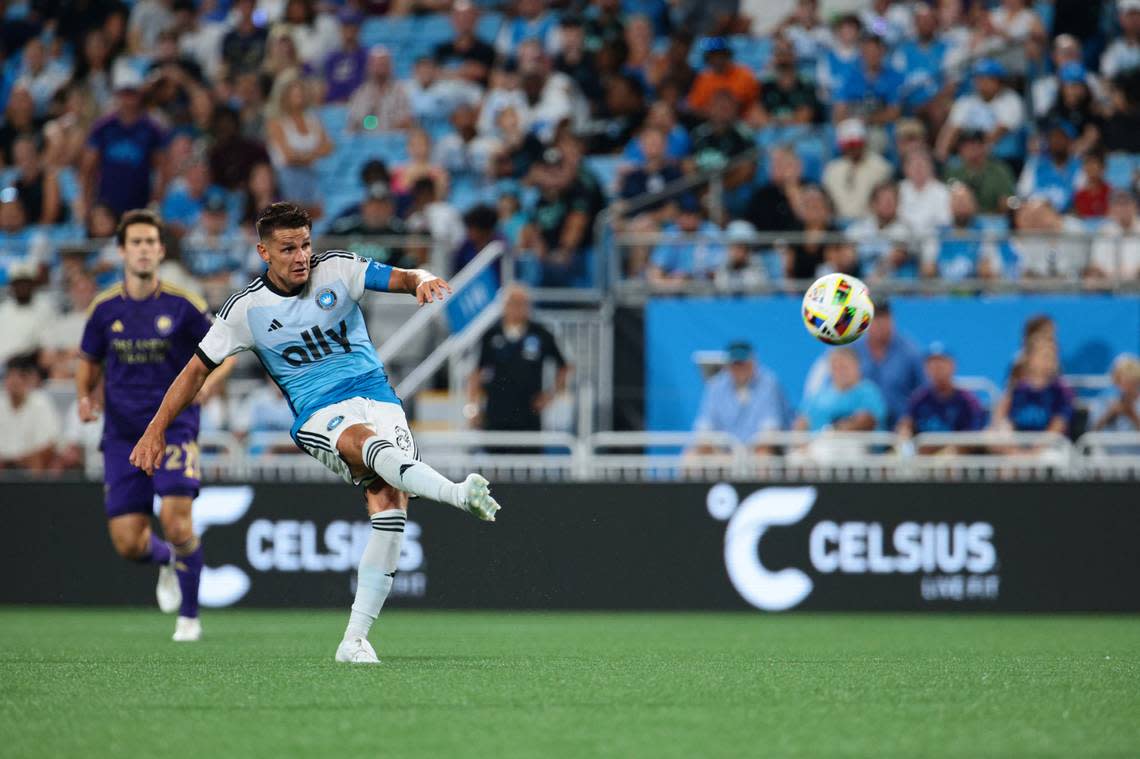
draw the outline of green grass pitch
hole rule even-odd
[[[169,642],[173,619],[149,610],[0,609],[0,756],[7,757],[347,757],[476,757],[943,756],[1140,756],[1140,620],[1134,617],[1018,617],[863,615],[419,613],[396,610],[384,613],[372,636],[384,664],[377,667],[336,666],[331,659],[345,620],[344,612],[216,612],[205,615],[206,640],[196,645]]]

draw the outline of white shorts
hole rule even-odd
[[[420,460],[418,448],[411,433],[402,407],[398,404],[356,397],[330,405],[313,413],[297,433],[296,437],[303,450],[316,459],[347,482],[355,485],[368,484],[378,478],[370,472],[361,479],[354,478],[348,465],[337,451],[337,443],[342,432],[353,425],[364,424],[372,428],[375,434],[394,445],[416,460]]]

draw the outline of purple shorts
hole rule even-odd
[[[111,518],[132,513],[153,514],[153,496],[182,496],[197,497],[200,488],[199,447],[194,437],[167,439],[166,450],[161,467],[156,470],[152,478],[130,463],[129,458],[135,442],[112,439],[103,439],[105,507],[107,517]]]

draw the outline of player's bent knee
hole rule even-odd
[[[113,533],[111,537],[114,549],[124,560],[137,561],[142,559],[148,555],[149,547],[149,538],[145,533],[139,534]]]
[[[376,434],[369,424],[359,423],[346,428],[341,434],[337,442],[337,450],[341,457],[354,469],[364,469],[362,449],[366,440]]]
[[[393,509],[400,509],[407,510],[409,501],[408,494],[393,487],[382,480],[377,480],[365,487],[365,495],[367,510],[370,515]]]

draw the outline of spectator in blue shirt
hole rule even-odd
[[[714,447],[700,443],[700,434],[714,432],[729,434],[744,445],[752,445],[757,435],[786,428],[791,413],[784,394],[773,372],[757,364],[752,346],[743,340],[729,344],[727,351],[728,365],[709,380],[705,387],[694,429],[698,436],[697,453],[711,453]]]
[[[938,111],[943,118],[948,111],[948,105],[943,91],[944,83],[943,69],[949,46],[944,38],[938,35],[938,19],[935,11],[931,6],[919,3],[914,6],[913,17],[915,31],[914,38],[905,40],[897,47],[892,58],[893,67],[904,75],[904,80],[900,94],[905,109],[912,113],[923,109],[930,110],[938,98]],[[940,117],[935,123],[942,122]]]
[[[191,230],[196,226],[205,205],[208,192],[211,188],[208,164],[204,158],[193,158],[185,167],[179,176],[171,182],[161,205],[162,219],[180,233]]]
[[[639,140],[645,158],[642,164],[631,169],[621,178],[619,195],[622,200],[631,200],[648,193],[659,193],[668,185],[682,177],[678,164],[666,156],[667,137],[663,131],[654,127],[647,127],[642,130]],[[637,210],[638,214],[650,213],[659,221],[671,218],[675,211],[674,207],[664,199]]]
[[[1075,127],[1066,121],[1054,120],[1049,126],[1046,136],[1046,151],[1029,158],[1024,167],[1018,185],[1018,195],[1023,198],[1044,197],[1058,211],[1064,213],[1069,209],[1076,190],[1083,181],[1082,161],[1072,153],[1072,142],[1078,135]]]
[[[835,94],[834,116],[837,122],[847,118],[861,116],[868,125],[886,125],[898,119],[901,113],[900,103],[904,77],[888,62],[886,44],[878,34],[868,34],[863,37],[860,47],[860,60],[841,83]]]
[[[923,365],[921,352],[913,340],[897,331],[889,301],[883,301],[877,305],[875,318],[864,339],[855,344],[854,350],[860,361],[862,375],[876,385],[882,394],[887,407],[886,424],[892,429],[906,409],[908,400],[923,381]]]
[[[887,409],[883,396],[874,383],[862,377],[859,358],[851,348],[833,348],[828,355],[830,381],[806,399],[795,424],[795,429],[817,431],[833,430],[838,431],[868,431],[883,429],[886,421]]]
[[[985,426],[986,414],[976,397],[968,391],[956,387],[954,382],[956,366],[954,357],[941,342],[935,342],[928,347],[924,365],[927,381],[909,399],[905,412],[897,424],[897,433],[906,440],[916,434],[946,432],[969,432],[981,430]],[[923,453],[933,453],[924,449]]]
[[[699,199],[688,193],[679,200],[677,220],[662,231],[661,240],[651,253],[647,275],[650,283],[656,287],[666,289],[688,280],[711,278],[724,262],[726,257],[726,249],[722,243],[716,240],[678,241],[682,237],[700,235],[706,237],[720,234],[720,229],[714,224],[704,219]]]
[[[921,271],[924,277],[952,281],[1000,278],[1007,266],[1012,273],[1016,262],[1016,257],[1008,243],[985,239],[985,228],[977,216],[977,203],[973,192],[965,183],[953,182],[950,186],[951,225],[940,229],[937,237],[923,242]]]

